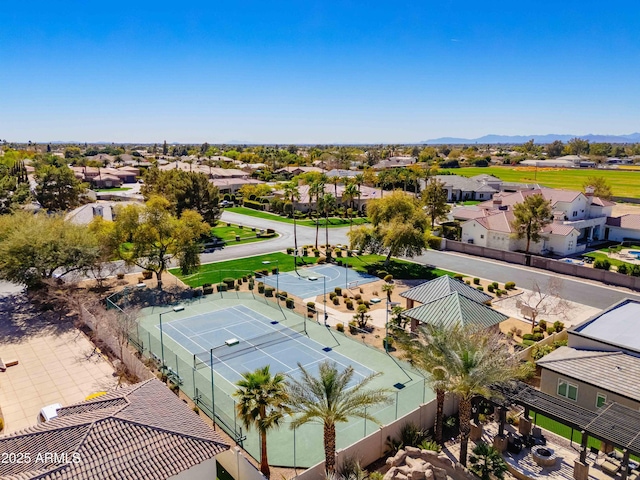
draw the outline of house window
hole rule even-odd
[[[562,397],[568,398],[568,399],[576,401],[578,393],[578,386],[574,384],[568,382],[562,379],[559,379],[558,382],[557,394]]]
[[[573,217],[576,217],[578,213],[577,211],[573,211]]]
[[[480,236],[481,239],[484,239],[484,235],[482,233]]]
[[[599,408],[603,406],[606,401],[606,396],[605,394],[597,393],[596,404],[596,408]]]

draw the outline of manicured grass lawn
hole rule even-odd
[[[611,265],[617,267],[623,264],[627,265],[627,267],[632,267],[633,264],[609,257],[607,253],[603,253],[599,252],[591,252],[584,255],[593,258],[595,262],[595,260],[602,260],[607,259]]]
[[[553,188],[560,188],[576,190],[582,190],[582,185],[589,176],[602,176],[612,185],[613,196],[640,198],[640,171],[605,170],[597,169],[572,169],[540,168],[530,167],[504,166],[506,167],[471,167],[447,170],[451,173],[469,177],[481,174],[489,174],[508,182],[536,183]]]
[[[227,211],[264,219],[286,223],[293,224],[293,219],[270,213],[256,210],[244,207],[233,207],[226,209]],[[337,217],[329,217],[329,228],[344,227],[350,225],[349,219],[344,219]],[[312,227],[316,227],[315,220],[306,219],[296,220],[297,225]],[[360,217],[355,217],[351,220],[353,225],[359,225],[368,223],[368,219]],[[324,228],[325,224],[324,218],[321,218],[319,222],[319,226]]]
[[[182,276],[179,268],[169,269],[170,273],[174,274],[189,286],[194,287],[200,286],[205,283],[216,284],[226,277],[236,279],[259,270],[267,269],[271,272],[272,268],[279,266],[281,272],[294,271],[294,256],[279,252],[234,260],[217,262],[201,265],[198,273]],[[455,276],[454,272],[439,269],[398,259],[392,259],[387,268],[383,265],[386,257],[379,255],[364,255],[357,257],[349,257],[339,258],[342,262],[352,265],[354,270],[370,273],[375,275],[377,271],[384,270],[393,275],[395,279],[419,279],[430,280],[443,275]],[[308,257],[298,257],[298,265],[309,265],[317,263],[318,258],[312,256]],[[271,263],[266,265],[261,262],[270,261]]]
[[[247,243],[257,242],[274,238],[273,236],[265,237],[266,236],[256,237],[256,232],[252,231],[250,227],[244,227],[241,229],[236,225],[232,225],[228,228],[225,223],[224,226],[213,227],[211,230],[212,237],[216,237],[228,245],[237,245]],[[236,235],[240,235],[240,241],[236,241]]]
[[[469,200],[461,202],[463,204],[461,205],[470,206],[476,205],[482,202],[480,201],[472,200]]]
[[[199,286],[205,283],[215,284],[219,283],[224,278],[240,278],[248,274],[251,274],[258,270],[268,269],[271,274],[272,268],[278,267],[282,272],[294,270],[294,257],[280,252],[250,257],[241,259],[210,263],[202,265],[197,273],[186,276],[182,276],[178,267],[169,271],[190,286],[194,287]],[[318,259],[314,257],[298,257],[298,265],[301,265],[304,258],[304,264],[311,264],[316,263]],[[262,261],[270,261],[270,264],[263,264]]]
[[[115,187],[113,188],[93,189],[91,189],[95,192],[107,192],[126,191],[131,190],[131,188],[127,187]]]

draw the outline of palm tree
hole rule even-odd
[[[381,290],[387,294],[387,298],[388,302],[391,302],[391,295],[395,287],[395,285],[391,283],[386,283],[382,285]]]
[[[287,403],[287,394],[284,374],[278,373],[272,376],[268,365],[251,372],[243,373],[243,378],[236,383],[238,390],[233,394],[238,400],[236,408],[238,417],[248,431],[254,426],[259,433],[261,446],[260,465],[260,470],[267,480],[270,476],[270,471],[267,454],[267,432],[278,426],[285,413],[291,413]]]
[[[435,440],[438,444],[443,445],[443,422],[445,394],[449,386],[450,368],[447,360],[453,355],[448,351],[452,348],[452,344],[449,340],[449,330],[442,328],[437,328],[430,324],[426,324],[419,328],[419,337],[411,337],[407,334],[398,334],[398,345],[404,353],[404,357],[408,360],[426,375],[427,382],[436,394]]]
[[[461,445],[459,462],[466,467],[471,415],[471,401],[476,396],[490,396],[492,392],[492,387],[515,379],[518,375],[518,368],[517,361],[509,353],[500,342],[500,338],[495,334],[489,334],[485,331],[465,328],[455,328],[448,336],[451,347],[446,350],[445,361],[448,374],[449,391],[456,394],[459,399],[459,418]]]
[[[309,187],[309,199],[310,205],[315,200],[315,223],[316,227],[315,244],[315,249],[318,249],[319,220],[319,213],[320,199],[324,192],[325,187],[324,183],[318,182],[313,182]]]
[[[332,474],[335,470],[336,432],[335,427],[337,422],[348,422],[349,416],[377,422],[375,418],[366,411],[372,407],[388,402],[388,391],[384,389],[364,389],[379,373],[373,374],[365,378],[352,388],[348,388],[354,374],[354,369],[350,366],[340,373],[335,363],[325,361],[320,364],[317,378],[313,376],[298,362],[298,366],[302,374],[300,380],[290,377],[288,384],[289,405],[294,414],[299,414],[291,424],[291,428],[296,428],[310,422],[318,422],[324,425],[325,470]]]
[[[349,182],[351,183],[346,184],[342,197],[343,203],[347,203],[353,212],[354,200],[359,194],[356,184]],[[351,216],[350,214],[350,230],[351,228]]]
[[[295,255],[299,254],[298,253],[297,246],[297,239],[296,218],[295,201],[300,199],[300,194],[298,186],[295,182],[290,182],[285,185],[284,190],[285,197],[291,201],[293,222],[294,230],[294,247]]]
[[[340,184],[342,180],[341,177],[337,176],[329,177],[327,182],[333,185],[334,185],[334,194],[337,198],[338,194],[337,189],[338,184]]]
[[[329,214],[334,211],[337,205],[336,198],[331,194],[325,194],[320,198],[321,208],[324,214],[325,218],[326,247],[330,246],[329,245],[328,229],[329,221]]]

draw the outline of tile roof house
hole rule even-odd
[[[452,213],[453,218],[462,221],[462,241],[490,248],[513,251],[526,249],[526,239],[518,240],[514,238],[511,224],[514,218],[513,211],[514,206],[525,201],[527,197],[538,194],[543,196],[550,204],[554,214],[553,222],[542,230],[542,241],[530,244],[530,252],[541,254],[549,253],[561,256],[571,255],[585,250],[589,242],[604,239],[605,233],[604,227],[614,203],[594,196],[592,192],[583,193],[578,191],[544,188],[523,190],[512,193],[499,193],[494,195],[493,199],[465,209],[455,209]]]
[[[459,280],[446,276],[442,276],[430,281],[425,282],[400,294],[401,297],[406,298],[406,309],[402,314],[411,319],[411,331],[415,330],[420,322],[449,327],[456,325],[476,325],[485,328],[491,328],[508,318],[485,304],[491,300],[491,296],[472,287]],[[422,304],[415,307],[415,302]]]
[[[383,193],[381,189],[361,185],[359,188],[360,196],[353,199],[354,209],[364,210],[368,202],[373,199],[382,198]],[[306,212],[312,209],[315,209],[316,199],[309,196],[310,189],[310,185],[300,185],[298,189],[300,197],[294,204],[295,209],[302,212]],[[325,193],[334,195],[339,203],[345,203],[348,207],[352,200],[347,201],[342,199],[346,186],[342,184],[335,185],[325,184],[324,189]],[[273,192],[279,196],[283,196],[283,190]]]
[[[293,177],[305,173],[314,172],[321,173],[325,171],[319,167],[311,166],[288,166],[283,168],[282,168],[275,171],[276,174],[280,174],[284,176],[289,179]]]
[[[0,453],[28,453],[31,461],[22,463],[0,463],[0,477],[10,479],[74,480],[131,479],[162,479],[173,478],[180,474],[180,478],[193,478],[188,473],[207,473],[207,478],[216,478],[216,456],[229,448],[218,434],[211,429],[160,381],[154,379],[117,390],[91,400],[59,409],[57,418],[22,431],[0,437]]]
[[[584,408],[595,411],[606,402],[615,402],[637,410],[640,409],[640,387],[637,381],[640,376],[640,301],[626,299],[612,306],[569,330],[568,335],[567,346],[561,347],[536,362],[541,368],[540,390],[553,396],[568,399]]]
[[[444,187],[447,192],[447,202],[453,202],[471,200],[488,200],[492,198],[492,195],[500,191],[499,185],[500,181],[497,179],[499,183],[493,182],[493,185],[484,178],[478,179],[465,177],[457,175],[436,175],[435,178],[444,184]],[[421,182],[421,188],[425,188],[424,179]]]

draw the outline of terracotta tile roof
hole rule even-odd
[[[640,230],[640,214],[627,214],[619,217],[608,217],[606,223],[607,225],[612,226],[630,229],[636,230]]]
[[[553,208],[558,202],[569,203],[575,200],[579,196],[584,194],[578,191],[546,188],[538,188],[540,189],[524,190],[513,193],[505,193],[497,194],[494,198],[500,198],[502,201],[502,205],[514,205],[518,203],[522,203],[526,197],[537,194],[541,195],[550,202]],[[482,207],[492,208],[493,202],[491,199],[490,201],[479,204]]]
[[[512,233],[513,231],[511,224],[514,218],[513,211],[499,211],[491,215],[481,218],[474,219],[482,226],[488,230],[506,233]]]
[[[460,207],[454,207],[451,213],[452,217],[456,219],[466,220],[479,218],[487,216],[491,214],[491,211],[482,208],[478,208],[474,206],[462,206]]]
[[[572,233],[576,229],[570,225],[560,224],[556,223],[552,223],[544,227],[542,231],[544,233],[555,235],[567,236]]]
[[[592,202],[590,204],[604,207],[608,206],[612,206],[616,205],[616,203],[599,197],[592,197]]]
[[[92,401],[61,408],[57,419],[0,438],[0,453],[29,453],[33,461],[26,463],[0,464],[0,477],[10,479],[40,479],[49,480],[74,479],[137,478],[162,479],[171,477],[204,461],[229,448],[222,439],[160,382],[154,379],[109,393]],[[53,452],[70,461],[35,462],[37,455]]]

